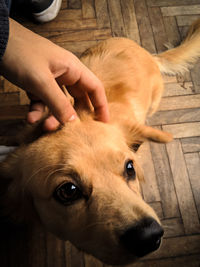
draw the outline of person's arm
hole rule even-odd
[[[104,89],[98,78],[87,68],[79,60],[76,56],[46,39],[30,31],[10,18],[10,30],[8,44],[0,65],[0,73],[10,81],[28,92],[36,100],[43,101],[33,105],[32,110],[28,115],[28,122],[34,122],[41,118],[44,108],[44,104],[47,105],[54,116],[50,116],[45,122],[45,130],[51,130],[56,129],[59,123],[63,124],[76,118],[76,113],[71,104],[58,85],[67,85],[71,95],[79,101],[86,101],[89,96],[98,120],[107,122],[109,118],[107,103]]]

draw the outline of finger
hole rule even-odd
[[[52,131],[56,130],[59,126],[60,124],[58,120],[52,115],[50,116],[44,121],[44,125],[43,126],[45,131]]]
[[[66,85],[72,89],[71,92],[74,97],[82,97],[83,91],[87,93],[88,93],[89,96],[95,111],[96,117],[100,120],[106,122],[109,120],[109,114],[107,101],[104,88],[102,84],[98,78],[83,64],[75,57],[73,57],[67,70],[64,74],[57,78],[58,82],[62,85],[62,84]],[[75,90],[73,93],[73,89],[78,89],[80,90]],[[76,95],[73,94],[76,93]]]
[[[67,51],[65,51],[65,62],[67,65],[66,69],[65,70],[61,75],[57,75],[56,78],[57,81],[59,85],[66,85],[71,86],[75,84],[80,79],[82,71],[85,66],[83,64],[76,56],[71,53],[70,53]]]
[[[109,121],[109,112],[108,108],[107,101],[104,94],[100,91],[94,91],[90,93],[88,93],[88,94],[92,104],[93,104],[94,109],[96,117],[96,119],[100,121],[107,122]]]
[[[109,113],[106,95],[105,96],[105,91],[103,86],[99,79],[91,72],[88,70],[84,71],[83,71],[79,80],[75,85],[70,87],[70,91],[72,92],[72,95],[78,91],[78,89],[87,92],[87,93],[92,104],[94,108],[95,114],[97,119],[104,122],[108,122],[109,120]],[[75,95],[76,98],[79,95]]]
[[[37,102],[33,104],[32,103],[30,107],[30,111],[27,115],[27,121],[30,123],[34,123],[42,118],[45,108],[44,104],[41,102]]]
[[[49,108],[52,113],[61,124],[63,124],[67,122],[75,120],[77,117],[76,113],[69,100],[65,95],[58,85],[53,76],[50,73],[50,75],[43,80],[42,78],[39,82],[40,83],[35,85],[34,90],[34,94],[42,100]]]

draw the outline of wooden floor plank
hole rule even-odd
[[[132,0],[127,0],[125,1],[121,0],[121,6],[122,12],[125,28],[126,33],[126,37],[133,40],[139,44],[140,44],[140,38],[139,34],[137,21],[136,18],[134,5]]]
[[[81,0],[68,0],[68,8],[75,9],[80,9],[81,7]]]
[[[163,79],[165,84],[170,83],[177,83],[177,77],[176,76],[172,76],[162,75]]]
[[[153,7],[154,6],[164,7],[171,6],[175,6],[190,5],[199,4],[199,0],[158,0],[160,1],[156,0],[147,0],[147,3],[148,5]]]
[[[163,125],[163,130],[168,132],[172,133],[173,137],[176,138],[193,137],[198,136],[200,132],[200,122],[192,122],[190,123],[173,124],[171,125]]]
[[[53,235],[47,232],[46,239],[47,248],[46,246],[47,253],[46,251],[47,257],[47,267],[64,267],[66,266],[65,261],[65,255],[64,246],[64,242],[58,239]]]
[[[26,246],[28,245],[28,254],[29,252],[28,259],[29,261],[27,266],[34,267],[36,266],[47,267],[46,264],[46,244],[45,233],[46,233],[43,228],[36,225],[32,230],[32,233],[30,233],[27,240],[28,242],[29,243],[27,245],[24,241],[24,246]],[[14,264],[13,267],[15,266]]]
[[[195,202],[199,217],[200,218],[200,180],[200,160],[199,153],[187,153],[189,154],[185,154],[185,158],[189,175],[191,185],[194,197]]]
[[[2,88],[3,86],[3,91],[4,93],[19,92],[19,88],[7,80],[5,79],[3,79],[3,83]]]
[[[61,10],[58,15],[58,17],[56,17],[56,21],[71,20],[81,19],[82,17],[82,10],[80,9],[64,9],[66,10]]]
[[[200,113],[200,109],[198,108],[194,109],[183,109],[177,110],[163,111],[159,111],[155,113],[152,117],[148,118],[148,124],[152,125],[171,124],[175,124],[189,122],[197,122],[199,121]]]
[[[162,245],[160,249],[154,253],[147,256],[146,258],[151,259],[157,259],[171,257],[181,256],[188,255],[200,253],[200,245],[199,247],[200,241],[200,235],[195,235],[197,236],[191,235],[190,236],[186,236],[171,238],[164,239]]]
[[[153,202],[149,203],[151,202],[147,203],[153,208],[157,215],[158,215],[159,219],[162,219],[164,217],[163,212],[162,203],[159,201],[155,201],[157,202]]]
[[[38,24],[30,26],[29,25],[29,29],[30,29],[35,32],[35,31],[40,34],[44,33],[42,32],[48,32],[50,35],[50,33],[59,32],[63,33],[67,31],[77,30],[77,29],[81,30],[86,29],[96,29],[97,25],[96,19],[92,18],[87,18],[89,19],[75,19],[66,21],[62,21],[54,22],[47,24],[41,24],[43,25]]]
[[[174,110],[178,109],[199,108],[200,106],[200,94],[196,94],[196,95],[176,96],[172,97],[167,97],[162,99],[159,108],[159,110]]]
[[[145,181],[146,182],[142,183],[142,189],[145,201],[149,202],[160,201],[160,195],[157,184],[155,171],[150,150],[150,147],[148,143],[144,143],[140,148],[138,152],[138,158],[139,160],[142,165],[144,171]],[[145,155],[145,157],[141,156],[144,155]]]
[[[133,267],[171,267],[189,267],[187,266],[194,267],[199,267],[200,260],[199,259],[199,254],[197,255],[191,255],[179,257],[166,258],[158,260],[153,260],[146,262],[140,262],[134,265],[131,266]]]
[[[180,75],[179,74],[175,75],[177,76],[177,82],[181,84],[180,85],[184,87],[184,84],[187,82],[191,82],[191,76],[190,71],[188,71]],[[184,38],[181,34],[181,39],[184,40],[187,35],[188,29],[188,27],[185,33]]]
[[[68,50],[73,53],[77,55],[78,56],[79,56],[87,49],[93,46],[99,42],[95,40],[93,41],[81,41],[65,42],[59,43],[60,46],[67,50]]]
[[[200,136],[196,137],[192,137],[186,138],[181,139],[182,148],[184,153],[200,152]]]
[[[106,0],[98,1],[100,0],[95,0],[95,7],[97,20],[98,28],[106,28],[110,27],[110,20],[109,16],[108,9],[107,1]]]
[[[168,41],[170,44],[171,45],[175,47],[176,46],[180,44],[181,40],[179,30],[177,24],[176,18],[172,16],[166,16],[168,17],[163,17],[163,20],[165,28],[166,34],[168,37]]]
[[[191,15],[187,16],[189,15],[185,16],[181,15],[180,16],[176,16],[178,26],[180,27],[183,26],[189,26],[196,20],[200,17],[200,15]]]
[[[26,117],[27,112],[29,111],[29,107],[26,105],[21,106],[19,105],[13,105],[15,106],[10,106],[0,107],[0,121],[3,120],[10,120],[21,119],[25,119]]]
[[[200,5],[198,4],[196,5],[191,5],[181,6],[165,7],[161,7],[161,11],[164,17],[165,16],[172,16],[183,15],[200,14]]]
[[[194,92],[193,87],[193,83],[191,82],[184,82],[183,84],[177,83],[169,83],[165,84],[165,88],[164,92],[163,97],[175,96],[182,95],[186,95],[193,94]]]
[[[194,90],[196,93],[200,93],[200,77],[199,73],[200,65],[200,60],[198,60],[198,61],[195,65],[193,69],[191,71],[191,75],[194,86]]]
[[[163,212],[165,218],[179,217],[180,215],[179,210],[178,203],[174,186],[174,181],[173,183],[172,175],[169,164],[168,157],[165,145],[161,144],[151,143],[151,150],[153,158],[155,171],[156,173],[157,180],[160,194],[162,197],[162,201],[161,199],[162,204]]]
[[[111,37],[111,33],[110,29],[97,29],[93,30],[87,30],[69,31],[64,33],[60,32],[47,32],[43,33],[43,36],[58,44],[61,43],[69,41],[69,42],[80,41],[90,41],[103,40]]]
[[[68,241],[66,241],[65,244],[65,249],[64,247],[65,251],[65,260],[66,266],[64,267],[73,267],[71,263],[71,243]]]
[[[67,8],[67,3],[68,5],[67,1],[69,0],[62,0],[61,6],[61,10],[66,10]]]
[[[20,99],[19,96],[19,92],[15,92],[17,93],[8,93],[0,94],[0,107],[12,105],[19,105],[20,101],[19,103]]]
[[[181,144],[179,140],[175,140],[172,142],[167,144],[167,150],[169,158],[172,173],[178,200],[181,214],[182,216],[184,226],[186,234],[199,233],[200,231],[200,226],[197,212],[193,197],[188,175],[187,170],[185,164],[185,160],[182,151]],[[177,157],[179,159],[177,164],[177,162],[176,161]]]
[[[163,21],[161,12],[159,7],[151,7],[153,8],[148,8],[150,19],[152,25],[152,29],[154,34],[154,38],[157,50],[157,53],[161,53],[161,52],[166,50],[165,43],[169,42],[168,41],[166,33],[165,28]],[[159,20],[159,24],[158,22]]]
[[[103,263],[99,261],[90,255],[85,254],[84,256],[85,267],[93,267],[91,266],[99,267],[103,267]]]
[[[153,34],[150,21],[148,14],[148,10],[147,9],[145,0],[135,0],[134,5],[135,5],[136,17],[138,25],[138,27],[140,35],[141,45],[151,53],[156,53],[155,43],[154,41]]]
[[[167,219],[161,220],[161,223],[163,227],[165,232],[164,235],[165,238],[179,236],[183,236],[185,233],[184,226],[181,218],[170,218],[172,219]]]
[[[72,245],[71,248],[71,266],[74,267],[84,267],[84,256],[83,252],[79,251],[77,248]]]
[[[21,89],[20,88],[19,95],[19,99],[20,105],[29,105],[30,104],[30,100],[27,95],[25,91]]]
[[[95,14],[94,1],[92,0],[82,0],[82,15],[84,19],[93,18],[95,18]]]
[[[113,37],[120,37],[118,36],[125,37],[126,35],[126,34],[123,17],[122,15],[121,6],[120,0],[110,0],[108,1],[108,5],[109,11],[111,24],[112,34]]]

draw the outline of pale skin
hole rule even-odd
[[[99,79],[84,65],[80,62],[78,58],[70,52],[56,45],[50,41],[36,34],[19,24],[10,18],[10,28],[8,44],[0,66],[0,71],[3,76],[13,83],[25,90],[34,102],[31,106],[30,111],[27,116],[28,122],[33,123],[40,119],[43,114],[46,105],[52,113],[44,122],[44,129],[48,131],[55,130],[61,124],[73,121],[77,119],[77,115],[69,100],[61,89],[61,86],[65,85],[72,96],[81,104],[91,102],[97,119],[104,122],[109,121],[109,115],[107,102],[103,86]]]

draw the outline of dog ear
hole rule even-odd
[[[135,124],[135,125],[125,127],[125,134],[128,145],[135,151],[137,151],[140,146],[144,141],[149,140],[154,142],[163,143],[167,143],[171,141],[172,141],[173,137],[172,134],[146,125],[139,124]]]
[[[44,119],[41,120],[33,124],[29,124],[27,123],[24,128],[17,136],[17,142],[19,145],[24,144],[28,144],[33,142],[45,134],[43,127],[43,125]]]
[[[19,167],[18,156],[15,152],[11,152],[1,163],[0,161],[0,222],[2,222],[9,223],[14,213],[14,217],[15,217],[15,213],[21,209],[21,202],[19,206],[18,207],[20,197],[19,196],[18,191],[15,186],[12,185],[15,176],[18,183],[20,169]]]
[[[145,125],[140,125],[139,127],[142,137],[151,141],[157,142],[160,143],[167,143],[171,141],[172,141],[173,137],[172,134],[158,129]]]
[[[16,136],[16,144],[19,145],[29,144],[32,143],[41,137],[49,134],[54,133],[61,129],[62,127],[61,125],[55,130],[51,132],[49,132],[45,131],[44,126],[44,120],[49,116],[45,114],[45,116],[38,121],[33,124],[26,123],[24,127]]]
[[[0,164],[0,222],[11,225],[17,225],[29,221],[30,218],[34,218],[35,212],[32,202],[31,196],[29,194],[25,189],[25,184],[22,180],[23,174],[23,157],[25,146],[24,145],[11,152]]]

